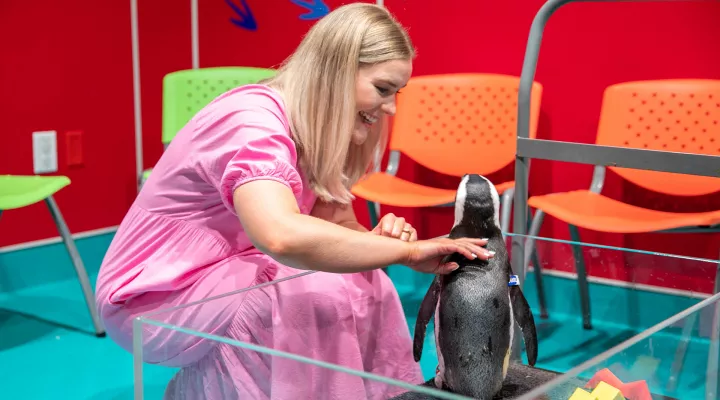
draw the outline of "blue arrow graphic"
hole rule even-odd
[[[308,20],[317,19],[321,18],[329,13],[329,7],[321,0],[290,0],[291,2],[310,11],[300,16],[300,19],[304,20]]]
[[[235,12],[239,18],[230,18],[230,21],[235,25],[242,28],[252,31],[257,31],[257,24],[255,19],[250,8],[246,2],[246,0],[238,0],[242,7],[241,7],[236,4],[234,4],[232,0],[226,0],[226,2]]]

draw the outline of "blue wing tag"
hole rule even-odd
[[[516,275],[511,275],[510,278],[510,282],[509,280],[508,286],[517,286],[519,285],[518,276]]]

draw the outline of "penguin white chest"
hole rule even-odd
[[[508,346],[505,358],[503,364],[503,379],[505,379],[509,365],[510,358],[512,349],[513,338],[514,332],[514,322],[515,324],[512,305],[512,299],[508,290],[509,320],[510,318],[509,331],[508,335],[509,339]]]

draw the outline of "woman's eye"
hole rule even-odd
[[[375,86],[378,91],[381,95],[384,95],[388,93],[389,91],[390,90],[379,86]]]

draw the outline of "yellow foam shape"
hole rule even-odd
[[[569,399],[570,400],[595,400],[595,397],[590,393],[580,388],[577,388],[573,394]]]
[[[625,400],[625,399],[620,390],[610,385],[603,381],[601,381],[594,389],[591,394],[593,400]]]

